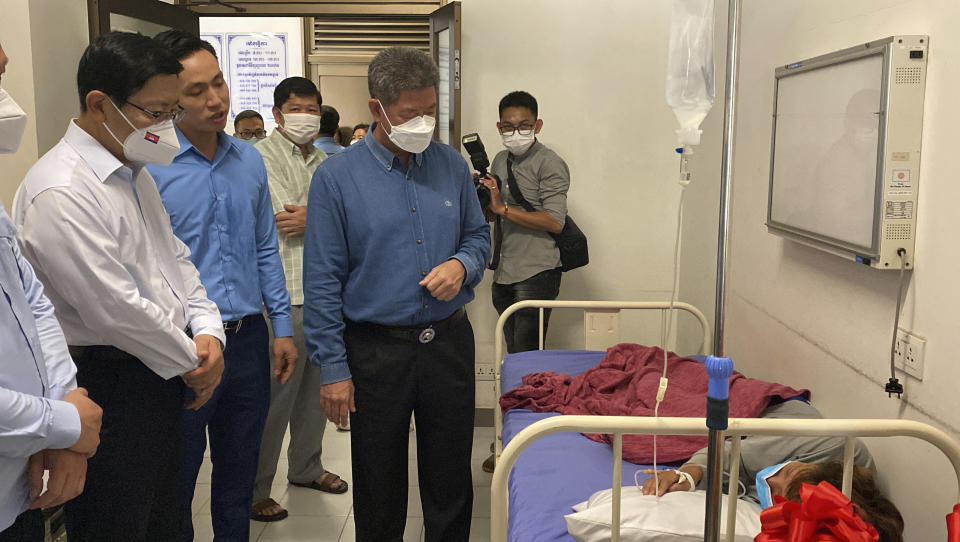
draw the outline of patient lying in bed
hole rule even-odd
[[[741,446],[740,477],[743,492],[747,497],[767,505],[758,495],[757,475],[769,467],[782,465],[773,475],[766,477],[773,470],[764,472],[764,477],[771,495],[779,495],[792,500],[799,500],[799,490],[802,483],[815,484],[825,480],[839,489],[842,482],[843,437],[831,437],[751,436],[743,440]],[[903,520],[898,510],[882,493],[876,485],[873,458],[863,443],[857,440],[855,446],[853,489],[852,500],[862,518],[875,527],[880,535],[880,542],[902,542]],[[771,404],[759,416],[768,418],[823,418],[817,409],[802,399],[795,399]],[[675,471],[667,470],[643,483],[643,492],[648,495],[690,490],[689,481]],[[707,449],[702,449],[677,470],[689,474],[698,489],[706,489]],[[724,447],[724,464],[728,465],[732,445],[728,440]]]

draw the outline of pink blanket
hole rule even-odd
[[[501,410],[526,409],[536,412],[558,412],[569,415],[653,416],[659,382],[663,367],[663,352],[660,348],[629,344],[620,344],[609,349],[601,363],[573,378],[566,374],[559,375],[553,372],[532,373],[523,377],[521,386],[503,395],[500,400]],[[658,414],[663,417],[705,417],[708,379],[703,363],[690,358],[682,358],[670,352],[668,360],[668,387]],[[730,380],[729,417],[755,418],[766,408],[772,397],[789,398],[799,396],[809,398],[810,390],[798,390],[779,384],[750,379],[735,371]],[[658,440],[657,461],[669,462],[685,460],[707,444],[706,437],[680,436],[660,436]],[[653,437],[649,435],[624,435],[623,458],[633,463],[648,464],[653,460]],[[612,443],[612,435],[586,434],[591,440]]]

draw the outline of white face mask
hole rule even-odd
[[[236,136],[233,136],[234,138],[249,144],[254,145],[267,138],[264,138],[252,137],[248,139],[244,139]]]
[[[122,143],[105,122],[104,126],[113,138],[122,146],[125,157],[131,162],[141,164],[154,164],[164,166],[170,165],[179,151],[180,146],[172,120],[168,119],[141,129],[136,128],[115,104],[110,100],[120,114],[133,130]]]
[[[302,145],[310,142],[317,135],[319,128],[321,119],[320,115],[308,113],[287,113],[282,115],[284,122],[282,126],[282,130],[285,135],[295,143]]]
[[[5,90],[0,89],[0,154],[11,154],[17,151],[21,142],[27,120],[26,114]]]
[[[391,129],[387,136],[397,147],[409,153],[418,154],[427,149],[433,137],[436,123],[436,118],[429,116],[421,116],[415,117],[400,125],[394,126],[391,124],[383,107],[382,103],[380,103],[381,109],[384,115],[384,119]]]
[[[533,130],[529,135],[521,135],[517,129],[512,135],[502,135],[503,144],[511,153],[518,156],[523,154],[532,146],[535,141],[535,134]]]

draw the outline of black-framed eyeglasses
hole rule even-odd
[[[517,127],[507,124],[505,125],[501,125],[500,130],[501,135],[508,136],[512,136],[515,132],[519,132],[520,135],[527,136],[532,134],[535,130],[535,125],[522,124]]]
[[[244,139],[249,139],[254,137],[258,138],[262,138],[266,137],[267,133],[264,129],[258,129],[256,130],[245,130],[237,132],[236,134],[239,138]]]
[[[180,121],[183,117],[186,111],[179,104],[176,109],[172,111],[156,112],[144,108],[131,102],[127,101],[126,104],[132,106],[159,121],[171,120],[175,123]]]

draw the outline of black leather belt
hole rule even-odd
[[[389,326],[367,322],[359,322],[347,321],[348,325],[355,326],[370,331],[397,339],[426,344],[435,339],[437,335],[445,332],[465,318],[466,310],[462,307],[445,319],[424,325],[414,326]]]
[[[261,316],[258,314],[246,316],[238,320],[230,321],[224,321],[223,324],[224,331],[227,333],[238,333],[246,322],[250,321],[252,319]]]

